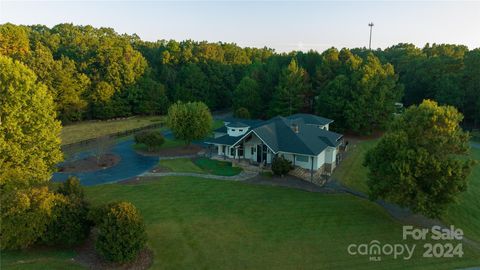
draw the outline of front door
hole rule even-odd
[[[261,145],[257,145],[257,151],[256,149],[257,159],[257,163],[261,163],[262,159],[261,161],[262,155],[262,149]]]

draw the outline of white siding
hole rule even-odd
[[[243,127],[239,128],[237,127],[235,128],[231,127],[227,127],[227,132],[229,136],[236,137],[243,135],[249,130],[249,127]]]
[[[337,149],[333,147],[328,147],[326,150],[325,158],[325,162],[330,164],[334,164],[335,162],[337,151]]]

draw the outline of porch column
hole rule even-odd
[[[314,157],[310,157],[311,161],[311,182],[313,182],[313,169]]]

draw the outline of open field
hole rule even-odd
[[[451,206],[445,215],[442,219],[445,223],[457,226],[463,230],[467,236],[480,242],[480,149],[476,148],[471,148],[471,154],[473,158],[479,161],[473,170],[469,178],[469,187],[467,191],[462,194],[458,203]],[[359,142],[355,148],[351,149],[347,158],[342,162],[334,173],[333,178],[337,179],[343,184],[351,188],[364,192],[368,192],[368,188],[366,184],[367,178],[367,169],[362,166],[365,153],[370,149],[373,148],[378,140],[367,141]]]
[[[129,200],[138,207],[145,219],[149,240],[148,244],[155,254],[153,269],[338,269],[448,269],[478,265],[480,252],[475,252],[464,244],[464,258],[444,259],[423,259],[423,242],[407,242],[418,244],[413,259],[405,260],[384,255],[381,262],[369,261],[368,256],[355,256],[347,254],[347,247],[351,244],[369,243],[375,239],[383,243],[402,243],[402,225],[390,218],[383,209],[371,202],[348,195],[314,193],[286,188],[250,185],[245,183],[182,177],[165,177],[133,185],[112,184],[86,188],[87,198],[95,205],[118,200]],[[2,261],[2,270],[18,264],[18,260],[35,260],[39,255],[25,256],[6,252]],[[39,267],[44,264],[67,267],[71,263],[58,254],[51,254],[50,258],[45,257],[35,263]]]
[[[137,116],[126,119],[102,121],[87,121],[64,126],[62,129],[61,137],[63,145],[78,142],[83,140],[90,139],[128,130],[142,127],[157,123],[163,120],[163,117],[159,116]]]

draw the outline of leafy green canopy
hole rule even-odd
[[[62,125],[55,119],[56,115],[52,98],[43,84],[37,83],[35,74],[21,63],[4,56],[0,56],[0,176],[0,186],[2,190],[15,188],[26,187],[33,184],[46,183],[54,170],[54,166],[63,159],[60,149],[60,141],[59,136]]]
[[[370,189],[370,198],[375,199],[380,198],[388,200],[430,217],[438,217],[443,213],[448,205],[456,201],[459,194],[467,188],[467,177],[471,170],[473,162],[466,157],[469,148],[468,144],[469,136],[458,126],[463,116],[452,106],[438,106],[436,102],[425,100],[418,106],[412,106],[406,110],[404,114],[398,117],[376,147],[367,153],[364,165],[368,167],[368,185]]]
[[[212,117],[209,109],[203,102],[189,102],[185,103],[181,102],[177,102],[170,107],[168,111],[167,122],[168,127],[170,128],[177,139],[184,140],[188,145],[194,140],[204,139],[212,130]]]
[[[133,260],[144,247],[147,241],[147,237],[143,220],[137,209],[130,203],[125,202],[108,204],[103,211],[103,215],[96,225],[99,231],[95,246],[98,251],[108,260],[116,262],[127,262]]]

